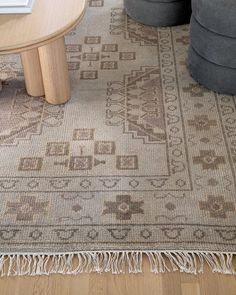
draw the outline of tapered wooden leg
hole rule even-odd
[[[29,95],[34,96],[43,96],[44,94],[44,88],[41,69],[38,50],[36,49],[30,49],[32,50],[25,51],[21,53],[21,59],[24,70],[25,82],[27,91]]]
[[[70,86],[68,68],[66,60],[66,56],[65,47],[64,37],[59,39],[48,44],[38,48],[43,79],[44,86],[45,92],[45,97],[48,103],[55,104],[62,104],[69,100],[70,96]]]

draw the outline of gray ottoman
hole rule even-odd
[[[146,25],[157,26],[170,26],[187,23],[189,22],[191,14],[191,0],[124,0],[124,4],[127,14],[132,18],[137,21]]]
[[[189,65],[189,69],[192,76],[196,81],[210,89],[220,93],[235,95],[236,93],[236,0],[216,0],[212,1],[200,0],[192,0],[192,15],[190,27],[190,36]]]

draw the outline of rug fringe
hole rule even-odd
[[[5,255],[0,255],[0,276],[23,276],[27,275],[32,276],[38,275],[65,274],[76,275],[82,273],[99,272],[97,273],[108,272],[112,272],[113,274],[134,273],[142,273],[143,255],[147,255],[150,265],[150,271],[155,274],[173,271],[179,271],[194,274],[203,273],[205,261],[209,266],[213,273],[214,272],[225,274],[231,274],[235,275],[236,273],[233,263],[233,259],[236,253],[202,252],[168,251],[104,251],[100,252],[86,252],[57,254],[33,254],[27,255],[21,254]]]

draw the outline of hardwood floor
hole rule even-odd
[[[150,273],[148,262],[144,260],[144,270],[143,274],[133,275],[125,275],[99,274],[84,274],[77,276],[68,276],[58,275],[39,277],[20,277],[0,278],[0,294],[3,295],[89,295],[139,295],[143,294],[156,295],[236,295],[236,276],[213,274],[206,266],[204,275],[193,275],[183,274],[178,272],[156,275]]]

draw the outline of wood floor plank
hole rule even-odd
[[[219,275],[218,278],[218,282],[219,294],[236,295],[236,282],[235,277],[228,275]]]
[[[141,294],[145,294],[147,293],[151,295],[164,295],[163,290],[163,276],[161,275],[157,275],[150,272],[150,266],[148,260],[149,259],[144,259],[144,267],[143,269],[144,271],[142,275],[142,282],[140,282],[140,289],[142,289],[143,293]]]
[[[81,274],[78,276],[67,276],[65,279],[65,283],[69,284],[69,294],[71,295],[86,294],[90,294],[89,291],[89,282],[90,276],[87,274]],[[63,276],[62,277],[61,275],[61,281]]]
[[[216,273],[212,273],[212,271],[207,267],[205,267],[204,270],[204,274],[199,275],[200,289],[200,294],[203,295],[222,295],[222,293],[219,293],[219,277],[222,276]],[[223,274],[224,280],[226,280],[226,278]]]
[[[107,274],[102,275],[98,274],[90,274],[89,283],[89,294],[94,295],[103,295],[107,294]],[[116,289],[114,285],[114,294],[116,294]]]
[[[187,274],[187,273],[183,275],[181,275],[181,281],[182,285],[184,283],[194,283],[199,284],[199,275]]]
[[[201,295],[200,292],[200,288],[199,283],[182,283],[181,286],[182,295]]]
[[[205,266],[204,273],[196,276],[177,272],[157,275],[150,273],[149,265],[146,259],[144,259],[144,270],[142,274],[134,275],[135,274],[117,275],[113,275],[109,273],[101,274],[83,274],[75,276],[61,275],[55,275],[39,277],[20,277],[0,278],[0,295],[89,295],[142,295],[146,294],[151,295],[221,295],[236,295],[236,277],[229,275],[214,274]]]
[[[35,295],[39,295],[43,294],[48,295],[54,291],[53,286],[55,285],[51,283],[50,278],[50,277],[46,276],[48,277],[36,277],[34,281],[34,283],[32,287],[33,291],[31,294]],[[20,295],[24,292],[22,291],[26,292],[27,289],[28,291],[27,284],[29,287],[29,281],[30,283],[31,279],[32,278],[28,277],[26,282],[25,283],[24,289],[21,291],[19,295]],[[20,283],[20,287],[22,287],[22,285],[24,284]],[[21,278],[21,281],[23,281],[23,278]],[[29,294],[31,293],[29,292],[28,292]]]
[[[163,285],[163,295],[182,295],[181,284],[181,274],[178,272],[171,272],[162,275]]]

